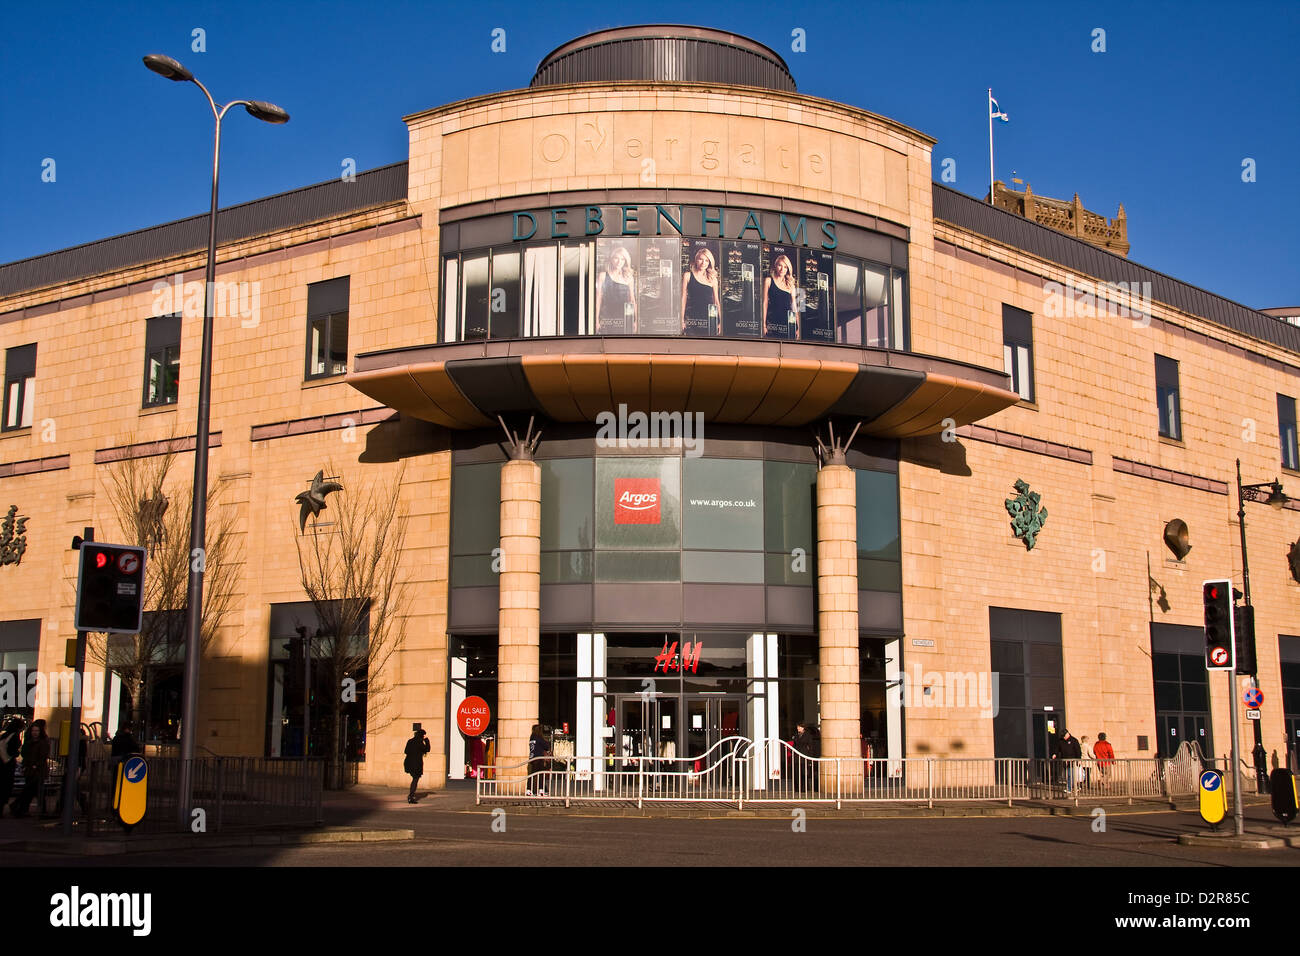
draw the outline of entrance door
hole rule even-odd
[[[1055,750],[1058,737],[1063,725],[1063,718],[1061,712],[1036,710],[1032,712],[1032,730],[1033,762],[1031,766],[1031,780],[1044,783],[1055,782],[1060,777],[1059,768],[1052,765],[1051,758]]]
[[[615,754],[621,758],[666,756],[667,745],[676,740],[676,699],[660,695],[638,694],[634,695],[619,695],[616,700]],[[618,762],[620,768],[629,771],[637,770],[637,761],[623,759]]]
[[[724,747],[718,747],[719,743],[729,738],[746,736],[745,697],[736,695],[686,695],[684,699],[684,722],[685,746],[683,756],[690,758],[703,758],[707,753],[709,763],[714,764],[728,753],[733,752],[737,749],[736,741]]]
[[[1209,718],[1208,714],[1184,713],[1165,713],[1156,714],[1157,728],[1158,756],[1165,760],[1175,756],[1181,744],[1185,741],[1193,741],[1199,744],[1204,757],[1213,759],[1212,746],[1209,730]]]

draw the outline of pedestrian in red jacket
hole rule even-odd
[[[1114,761],[1115,757],[1113,746],[1107,741],[1105,732],[1098,734],[1098,739],[1093,748],[1099,770],[1104,775],[1108,774],[1110,768]]]

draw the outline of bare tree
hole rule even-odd
[[[389,482],[370,481],[362,484],[357,477],[341,477],[341,486],[296,538],[302,586],[316,613],[319,630],[315,637],[312,660],[325,668],[330,732],[330,777],[338,787],[342,781],[343,718],[346,704],[364,700],[367,734],[383,728],[393,719],[386,711],[392,694],[388,663],[405,642],[408,586],[400,571],[408,518],[399,501],[404,468]]]
[[[177,457],[170,438],[162,455],[121,460],[108,467],[104,482],[117,527],[115,536],[103,539],[145,547],[148,551],[141,606],[145,612],[141,633],[134,635],[92,635],[86,646],[88,659],[113,671],[128,686],[132,708],[131,723],[147,740],[151,698],[158,678],[181,670],[190,565],[189,540],[192,505],[192,482],[168,482]],[[204,597],[200,632],[203,651],[211,646],[218,629],[231,608],[237,583],[239,545],[230,516],[221,506],[219,482],[208,489],[204,563]]]

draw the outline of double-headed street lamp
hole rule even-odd
[[[1238,515],[1241,541],[1242,563],[1243,598],[1245,606],[1251,607],[1251,594],[1245,528],[1245,515],[1244,502],[1249,501],[1265,503],[1276,510],[1281,510],[1290,499],[1282,490],[1282,484],[1277,480],[1243,486],[1241,479],[1241,461],[1236,459],[1239,506]],[[1265,793],[1267,788],[1267,754],[1262,741],[1261,720],[1253,720],[1254,745],[1252,756],[1257,778],[1257,793]],[[1251,660],[1252,671],[1251,676],[1252,682],[1258,685],[1257,669],[1257,654]],[[1249,639],[1254,640],[1253,614],[1247,614],[1243,616],[1250,629]],[[1230,717],[1235,721],[1237,717],[1236,687],[1234,678],[1233,708]]]
[[[200,361],[199,390],[193,488],[186,618],[184,679],[182,692],[181,759],[178,799],[178,819],[182,826],[188,825],[195,747],[201,637],[203,578],[206,560],[205,539],[211,379],[211,357],[214,321],[216,234],[221,125],[226,112],[233,106],[242,105],[251,116],[268,123],[283,124],[290,119],[286,111],[266,101],[234,100],[219,108],[206,87],[175,59],[163,55],[151,54],[142,59],[151,71],[173,81],[194,83],[205,95],[215,119],[215,125],[205,287],[205,304]]]

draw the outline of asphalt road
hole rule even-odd
[[[1257,851],[1180,847],[1178,834],[1206,829],[1194,812],[1128,813],[1121,807],[1107,814],[1105,832],[1095,832],[1090,815],[1072,817],[807,819],[805,832],[797,832],[786,819],[711,819],[584,816],[579,809],[543,815],[505,811],[503,832],[494,832],[492,812],[433,798],[419,806],[407,806],[390,798],[367,809],[332,807],[326,817],[329,824],[414,829],[417,839],[408,842],[229,848],[152,852],[74,859],[43,854],[6,854],[18,866],[48,867],[221,866],[389,867],[540,866],[891,866],[1270,867],[1300,864],[1300,849]],[[1248,829],[1265,829],[1274,822],[1263,807],[1249,810]]]

